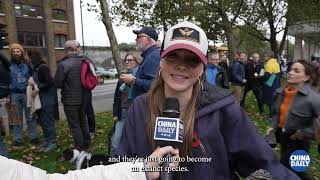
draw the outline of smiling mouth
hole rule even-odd
[[[172,74],[171,74],[171,78],[172,77],[175,79],[187,79],[190,78],[184,75]]]

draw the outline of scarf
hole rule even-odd
[[[120,91],[121,92],[128,91],[128,100],[132,100],[132,87],[130,86],[128,86],[124,83],[122,83],[119,89]],[[131,74],[131,75],[135,76],[138,69],[138,66],[132,69],[128,69],[127,71],[127,74]]]

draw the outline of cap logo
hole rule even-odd
[[[172,40],[186,40],[195,42],[199,43],[200,42],[199,33],[197,30],[187,27],[181,27],[173,30]]]

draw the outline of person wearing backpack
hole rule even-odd
[[[13,146],[20,146],[24,144],[23,137],[22,123],[23,115],[23,110],[25,115],[28,128],[29,137],[32,144],[37,144],[38,142],[37,128],[37,124],[36,120],[32,119],[30,115],[30,109],[27,105],[26,89],[28,85],[28,81],[31,76],[32,78],[32,70],[30,65],[24,56],[24,48],[19,44],[15,43],[10,45],[11,60],[10,71],[10,95],[7,99],[7,104],[14,105],[18,113],[18,119],[20,120],[15,119],[16,121],[11,123],[13,130]]]
[[[80,45],[78,41],[74,40],[69,40],[65,42],[64,51],[66,56],[60,60],[57,65],[57,68],[54,80],[56,87],[61,89],[61,101],[64,107],[65,113],[74,142],[74,146],[77,150],[82,151],[88,151],[90,147],[90,135],[89,131],[88,122],[85,117],[85,108],[87,91],[81,81],[82,69],[84,57],[80,55]]]
[[[39,91],[35,91],[32,96],[39,94],[41,104],[41,108],[38,113],[38,118],[43,131],[44,136],[44,140],[39,146],[40,151],[47,152],[51,151],[57,147],[56,142],[56,137],[55,116],[54,118],[55,112],[55,106],[57,106],[57,91],[54,85],[51,75],[49,67],[43,59],[39,51],[35,50],[29,50],[27,53],[30,59],[33,66],[33,77],[34,81],[31,81],[30,84],[37,84]]]

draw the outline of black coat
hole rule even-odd
[[[0,51],[0,75],[1,73],[0,80],[0,84],[2,85],[6,84],[7,86],[10,82],[10,63],[8,59],[9,58],[6,58]]]
[[[258,80],[254,75],[256,72],[259,76],[259,74],[261,70],[262,68],[263,70],[263,64],[261,63],[256,64],[256,65],[252,62],[248,62],[245,67],[246,77],[247,81],[246,86],[248,86],[252,88],[252,89],[258,86],[261,86],[261,81]]]
[[[223,67],[217,66],[218,74],[217,72],[216,79],[216,84],[220,87],[227,89],[229,89],[229,79],[227,73],[227,72]]]
[[[10,63],[8,59],[1,53],[0,54],[0,98],[4,98],[4,97],[8,96],[9,92],[10,76]]]
[[[61,100],[64,105],[80,105],[84,103],[85,95],[86,97],[86,92],[83,86],[82,85],[80,77],[81,77],[82,64],[82,60],[84,57],[76,55],[69,55],[58,62],[57,69],[54,80],[54,82],[57,88],[61,88]]]

